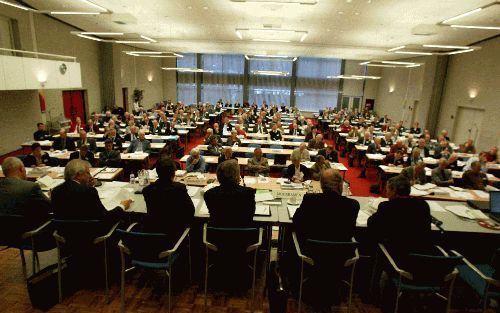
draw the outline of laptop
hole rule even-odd
[[[490,211],[489,216],[494,220],[499,223],[500,223],[500,191],[491,191],[490,194]]]

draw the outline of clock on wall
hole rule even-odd
[[[60,73],[63,75],[66,73],[67,69],[67,68],[66,64],[62,63],[59,68]]]

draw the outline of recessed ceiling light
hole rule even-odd
[[[206,6],[203,7],[204,10],[208,10],[208,7]]]
[[[460,46],[442,45],[423,45],[424,47],[435,48],[453,49],[462,49],[466,50],[471,48],[467,46]]]
[[[255,38],[251,40],[254,40],[252,41],[263,42],[280,42],[287,43],[291,42],[290,40],[274,39],[267,39],[259,38]]]
[[[151,54],[152,55],[157,55],[162,54],[165,52],[155,51],[122,51],[125,53],[140,54],[147,55]]]
[[[306,33],[302,35],[300,39],[300,42],[303,42],[307,36],[309,34]]]
[[[97,15],[102,14],[99,12],[88,12],[70,11],[51,11],[50,14],[53,15]]]
[[[335,76],[327,76],[327,78],[332,79],[332,78],[343,79],[364,80],[362,79],[375,79],[373,80],[381,79],[381,77],[377,76],[356,75],[337,75]]]
[[[169,71],[189,72],[203,73],[204,72],[210,73],[214,71],[205,70],[196,68],[192,68],[174,67],[173,68],[167,67],[162,67],[161,69]]]
[[[405,65],[412,65],[416,63],[412,62],[408,62],[392,61],[382,61],[380,62],[384,64],[388,64]]]
[[[341,15],[345,14],[344,13],[343,11],[338,11],[337,13]]]
[[[360,13],[359,12],[355,12],[355,15],[360,15]]]

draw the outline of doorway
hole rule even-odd
[[[77,119],[75,118],[79,116],[83,124],[86,120],[85,107],[85,90],[71,90],[69,91],[63,91],[63,98],[64,116],[69,119],[73,122]]]
[[[484,109],[481,109],[469,107],[463,107],[459,106],[457,110],[453,133],[453,139],[456,144],[460,144],[465,143],[467,139],[473,139],[475,146],[479,146],[477,140],[479,137],[480,128],[483,120],[484,114]]]
[[[126,112],[128,107],[128,88],[122,88],[122,95],[123,101],[122,105],[124,112]]]
[[[361,103],[362,97],[350,96],[343,96],[342,98],[341,105],[341,109],[352,111],[355,109],[358,111],[359,111]]]

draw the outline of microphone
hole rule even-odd
[[[241,174],[241,178],[243,183],[243,186],[246,187],[246,185],[244,179],[244,174]]]
[[[438,219],[431,215],[431,223],[434,224],[440,231],[442,235],[444,233],[444,229],[440,226],[444,223],[442,221]]]

